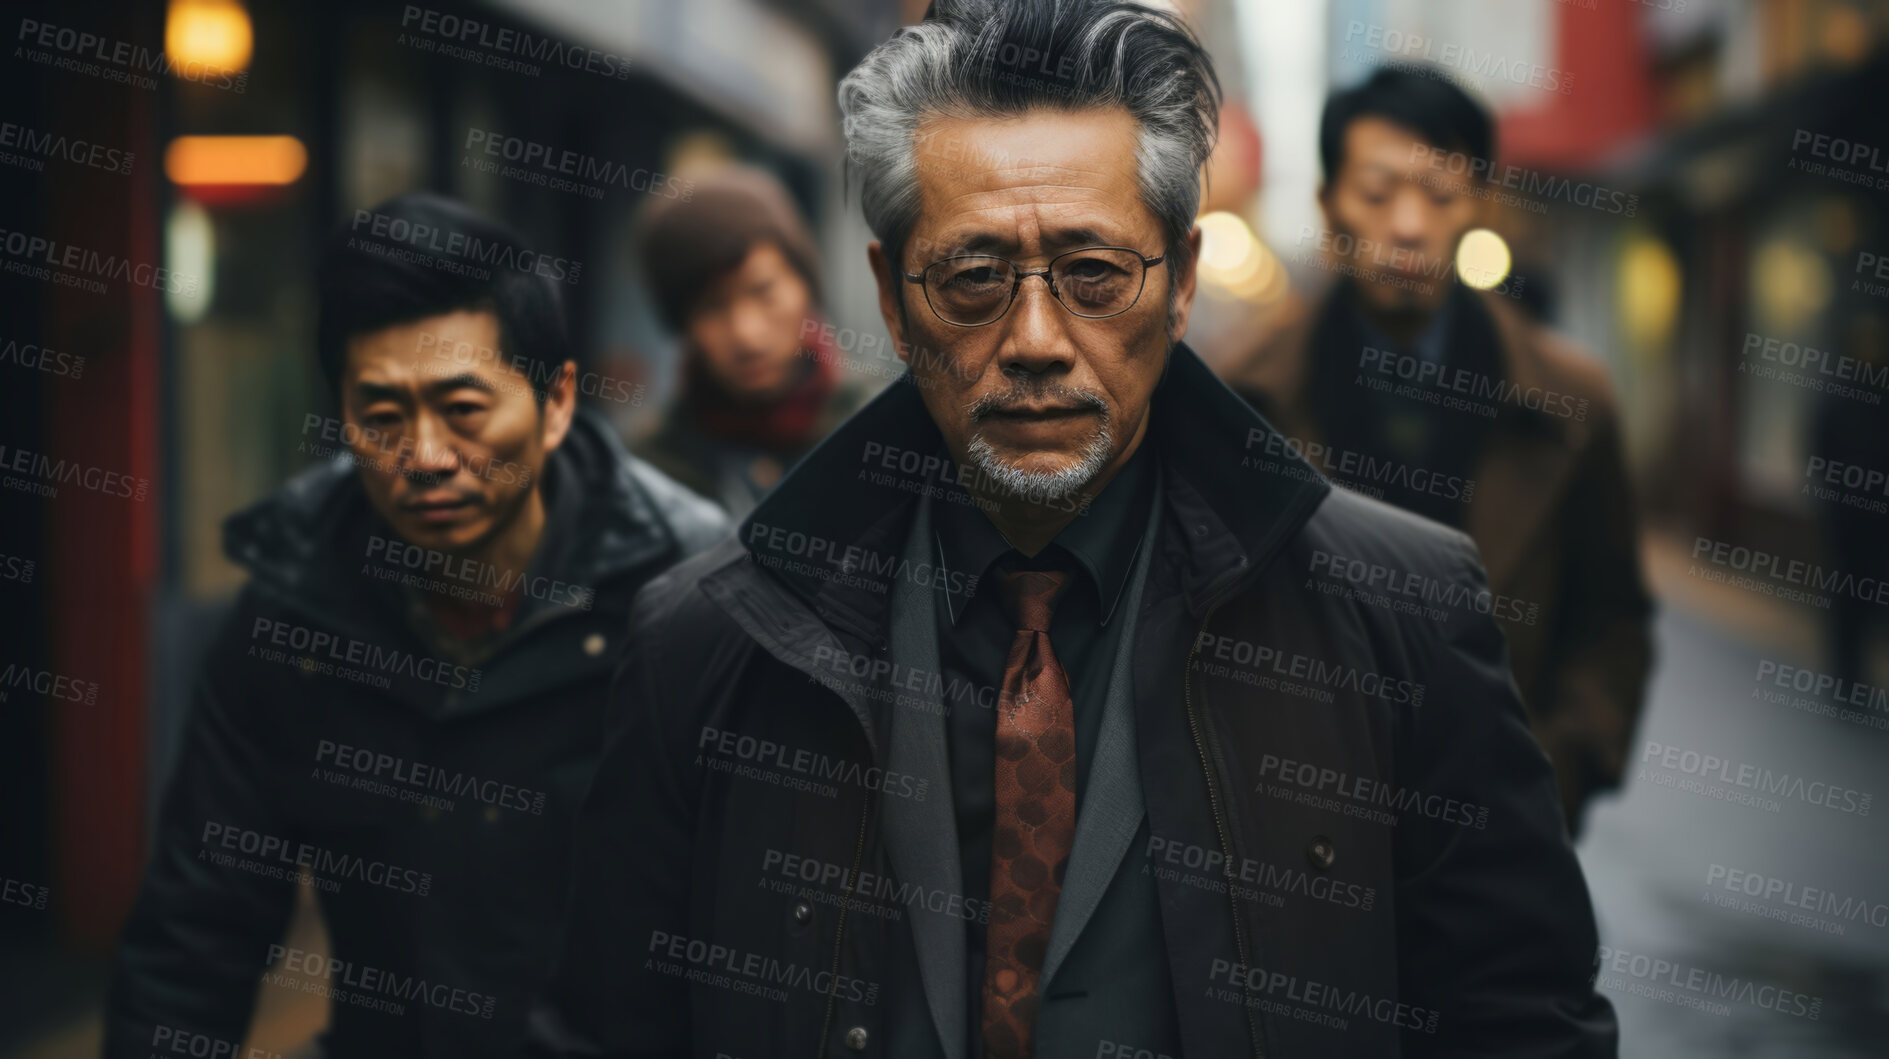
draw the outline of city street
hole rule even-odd
[[[1879,799],[1889,786],[1889,732],[1765,701],[1753,692],[1781,690],[1755,678],[1761,662],[1823,668],[1812,651],[1812,612],[1691,580],[1677,546],[1652,546],[1648,571],[1662,606],[1657,628],[1657,665],[1624,790],[1593,808],[1579,851],[1592,889],[1606,956],[1600,983],[1620,1014],[1625,1059],[1880,1057],[1889,1033],[1889,896],[1881,887],[1889,872],[1889,826]],[[1715,774],[1736,776],[1742,764],[1874,795],[1878,802],[1866,816],[1780,794],[1770,797],[1778,812],[1662,785],[1655,778],[1685,779],[1684,771],[1660,767],[1667,746],[1733,762]],[[1825,899],[1808,890],[1828,891],[1829,908],[1851,908],[1847,916],[1813,909]],[[1781,921],[1765,917],[1766,910],[1822,922]],[[1764,884],[1730,875],[1733,870],[1763,877]]]

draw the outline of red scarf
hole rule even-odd
[[[812,337],[803,343],[797,355],[796,380],[783,395],[765,404],[739,403],[713,378],[702,357],[692,352],[685,353],[682,406],[703,434],[769,451],[798,453],[815,443],[823,414],[837,384],[842,356],[824,326],[807,328]]]

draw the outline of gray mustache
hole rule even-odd
[[[1018,406],[1047,400],[1059,403],[1086,407],[1098,413],[1106,420],[1109,414],[1106,401],[1094,392],[1054,383],[1035,384],[1014,385],[1005,392],[987,394],[972,402],[968,410],[970,419],[975,422]]]

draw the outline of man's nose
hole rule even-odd
[[[1025,279],[1007,316],[1008,329],[999,347],[999,363],[1004,371],[1025,371],[1036,374],[1067,370],[1074,365],[1076,350],[1068,325],[1073,315],[1057,302],[1050,289],[1047,276],[1032,276]]]
[[[1392,203],[1390,236],[1395,242],[1406,245],[1421,243],[1431,228],[1431,208],[1422,193],[1413,193],[1411,189],[1407,189],[1402,193],[1396,196]]]
[[[460,457],[454,445],[452,432],[436,416],[423,414],[418,416],[412,436],[413,445],[404,462],[403,470],[410,475],[449,479],[460,468]]]

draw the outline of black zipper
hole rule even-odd
[[[1222,803],[1219,783],[1203,732],[1204,728],[1191,694],[1192,676],[1201,638],[1219,607],[1217,602],[1205,615],[1190,647],[1184,671],[1184,702],[1189,724],[1207,784],[1211,809],[1221,848],[1224,865],[1233,865],[1234,850]],[[1227,886],[1227,893],[1233,921],[1236,949],[1242,968],[1250,968],[1252,964],[1248,954],[1240,910],[1232,886]],[[1255,1059],[1265,1059],[1265,1052],[1253,1008],[1246,1001],[1246,978],[1242,974],[1240,984],[1241,1004],[1246,1020]]]

